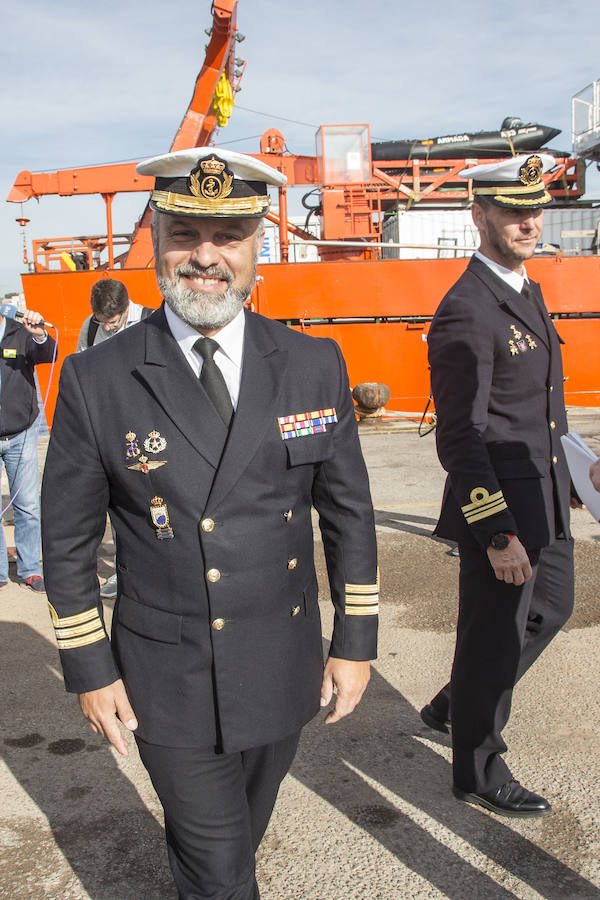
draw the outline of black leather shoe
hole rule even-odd
[[[423,722],[429,727],[443,733],[448,734],[450,721],[440,716],[439,714],[431,704],[428,704],[420,710],[420,716]]]
[[[510,780],[494,791],[479,793],[470,793],[453,786],[453,795],[460,800],[475,805],[481,806],[499,815],[511,817],[539,817],[549,815],[552,811],[551,805],[546,799],[524,788],[515,780]]]

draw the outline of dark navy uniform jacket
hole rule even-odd
[[[335,342],[308,337],[247,311],[240,396],[223,456],[226,429],[169,330],[162,310],[98,347],[65,359],[46,464],[42,496],[45,581],[68,691],[82,692],[103,687],[122,675],[144,740],[169,746],[221,746],[228,752],[276,741],[299,729],[318,711],[323,658],[313,550],[312,505],[319,513],[335,615],[331,655],[354,660],[373,659],[376,653],[377,575],[373,512],[344,362]],[[96,551],[104,532],[107,507],[117,534],[118,595],[110,643],[104,628],[96,568]],[[283,439],[279,419],[315,412],[330,420],[322,431]],[[292,435],[301,427],[298,418],[291,422]]]
[[[477,258],[472,259],[463,275],[443,299],[435,315],[428,336],[429,359],[437,419],[437,443],[439,459],[448,473],[440,518],[434,533],[457,541],[486,548],[493,533],[509,532],[517,535],[528,549],[546,547],[556,536],[569,537],[570,477],[559,437],[567,432],[560,340],[545,307],[538,283],[529,282],[533,296],[530,300],[519,294]]]

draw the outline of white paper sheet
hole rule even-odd
[[[589,474],[590,467],[598,458],[576,431],[560,437],[562,442],[570,472],[572,482],[579,497],[595,520],[600,522],[600,492],[596,491],[591,481]]]

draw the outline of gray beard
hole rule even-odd
[[[254,284],[255,276],[249,286],[236,289],[230,283],[226,290],[219,294],[203,294],[199,291],[183,288],[177,277],[179,273],[176,268],[175,273],[176,278],[172,279],[157,275],[158,284],[165,301],[172,311],[191,327],[209,330],[220,329],[230,322],[239,313],[252,290]]]

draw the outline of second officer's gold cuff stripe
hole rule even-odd
[[[471,503],[467,504],[461,508],[468,524],[472,524],[478,521],[493,515],[507,508],[507,505],[501,490],[490,495],[487,489],[479,487],[472,490],[470,496]]]

